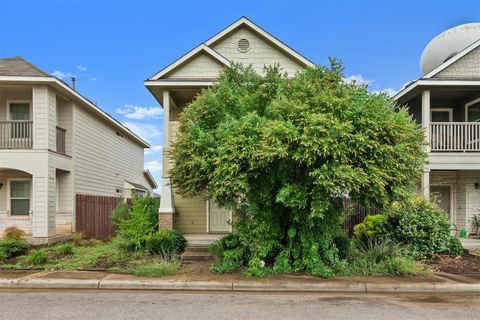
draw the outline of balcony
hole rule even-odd
[[[61,127],[57,126],[56,127],[56,150],[57,152],[62,154],[66,154],[65,141],[66,131],[67,130]]]
[[[0,149],[31,149],[33,145],[32,121],[0,121]]]
[[[480,122],[432,122],[430,125],[430,147],[432,152],[480,152]]]

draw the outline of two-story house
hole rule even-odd
[[[186,234],[215,234],[229,232],[231,228],[231,213],[215,206],[213,202],[201,197],[195,198],[184,198],[175,192],[170,185],[169,171],[171,164],[169,160],[170,146],[175,139],[175,135],[179,124],[179,116],[183,110],[203,89],[215,83],[221,70],[233,63],[241,63],[245,65],[251,65],[257,72],[262,73],[265,66],[279,64],[283,71],[292,75],[308,66],[315,66],[312,62],[246,18],[243,17],[204,42],[145,81],[145,86],[164,108],[164,120],[163,124],[164,132],[163,167],[160,212],[160,228],[175,228]]]
[[[428,154],[428,163],[425,167],[421,185],[421,192],[427,197],[432,197],[448,214],[452,223],[459,229],[470,231],[470,220],[474,214],[480,214],[480,23],[471,23],[452,28],[435,37],[424,49],[420,62],[422,74],[421,78],[410,83],[393,98],[400,104],[408,106],[413,117],[422,127],[425,133],[425,141]]]
[[[132,191],[143,192],[150,191],[157,186],[149,172],[144,171],[144,148],[150,147],[147,143],[65,83],[43,71],[20,57],[0,59],[0,236],[5,228],[15,226],[24,230],[30,242],[37,244],[48,243],[61,239],[75,231],[75,198],[77,194],[116,197],[128,196]]]

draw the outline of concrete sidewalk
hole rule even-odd
[[[298,275],[290,275],[276,276],[263,279],[251,278],[246,278],[239,276],[200,276],[193,274],[184,274],[159,278],[147,278],[103,272],[77,271],[30,271],[2,270],[0,274],[0,289],[85,289],[108,290],[165,290],[188,291],[243,291],[266,292],[424,292],[480,292],[480,274],[465,275],[438,274],[428,277],[339,277],[332,279],[321,279],[314,277]]]

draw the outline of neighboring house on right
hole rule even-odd
[[[422,195],[433,198],[449,215],[451,222],[459,229],[470,231],[470,220],[474,214],[479,214],[480,206],[480,23],[471,23],[452,28],[435,37],[426,47],[421,58],[422,77],[410,83],[394,97],[398,104],[408,106],[414,118],[424,128],[428,155],[428,163],[425,167],[421,185]]]

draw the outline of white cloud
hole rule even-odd
[[[79,65],[77,66],[77,70],[81,71],[84,72],[82,71],[87,71],[88,70],[87,67],[86,67]]]
[[[130,129],[130,130],[138,135],[147,141],[151,141],[151,140],[159,137],[162,136],[162,132],[156,126],[148,124],[134,122],[126,121],[127,122],[123,122],[123,125]]]
[[[398,90],[396,90],[392,88],[388,88],[381,90],[376,90],[372,92],[376,94],[382,93],[386,93],[390,96],[392,97],[398,93]]]
[[[155,160],[151,161],[145,162],[144,167],[151,172],[158,172],[162,170],[162,165],[159,161]]]
[[[352,84],[361,85],[366,84],[368,85],[372,83],[373,81],[374,80],[369,80],[363,77],[363,75],[359,74],[355,75],[353,75],[343,78],[344,82]]]
[[[151,146],[151,148],[147,149],[145,149],[144,153],[145,155],[149,155],[155,153],[161,153],[163,149],[163,147],[159,145],[153,145],[155,146]]]
[[[57,78],[61,80],[64,80],[66,78],[75,77],[75,75],[69,72],[65,73],[58,70],[56,70],[50,74]]]
[[[159,119],[163,113],[163,109],[160,107],[144,107],[127,104],[122,108],[116,108],[116,112],[125,116],[126,118],[139,120],[148,119]]]

